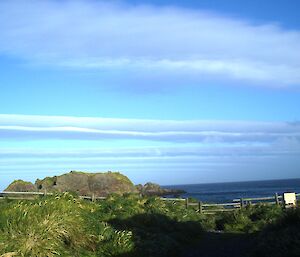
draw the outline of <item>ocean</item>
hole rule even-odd
[[[281,194],[285,192],[293,192],[300,193],[300,179],[287,179],[283,180],[272,180],[258,181],[236,182],[219,183],[199,184],[179,185],[175,185],[163,186],[166,188],[181,189],[187,192],[180,197],[191,197],[199,200],[205,202],[219,203],[232,202],[233,199],[242,198],[251,198],[272,196],[276,193]]]

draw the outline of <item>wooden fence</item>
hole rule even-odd
[[[159,198],[163,201],[180,202],[184,204],[186,208],[192,208],[201,214],[213,214],[221,212],[228,212],[243,208],[249,205],[263,204],[270,204],[283,205],[283,197],[277,193],[273,196],[268,197],[252,198],[245,198],[235,199],[229,203],[204,203],[200,201],[198,202],[190,201],[190,198]],[[53,195],[53,193],[41,192],[0,192],[0,200],[5,198],[9,199],[24,200],[30,200],[35,199],[39,196],[44,196]],[[79,198],[93,201],[100,200],[105,200],[107,197],[98,197],[94,195],[90,196],[79,196]],[[298,200],[300,197],[300,193],[295,194]]]
[[[0,192],[0,199],[4,199],[5,198],[10,199],[21,200],[36,199],[37,196],[49,196],[53,195],[53,193],[41,192],[20,192],[6,191],[4,192]],[[98,197],[94,195],[90,196],[79,196],[79,198],[89,200],[95,201],[96,200],[104,200],[107,198],[105,197]]]
[[[214,214],[220,212],[228,212],[243,208],[250,205],[265,204],[275,204],[279,206],[282,205],[283,207],[283,196],[279,195],[275,192],[274,196],[267,197],[253,198],[244,198],[234,199],[232,202],[228,203],[204,203],[200,201],[201,202],[189,202],[189,199],[167,198],[162,198],[163,200],[174,201],[185,201],[185,205],[188,209],[190,205],[191,206],[197,211],[200,213],[205,214]],[[300,193],[297,193],[296,196],[299,201],[300,195]]]

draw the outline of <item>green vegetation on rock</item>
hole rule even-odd
[[[4,191],[21,192],[32,192],[36,191],[36,187],[30,182],[25,181],[21,180],[16,180],[12,182]]]
[[[168,195],[174,194],[178,195],[184,192],[180,190],[164,189],[157,184],[151,183],[146,183],[143,187],[143,185],[134,186],[128,177],[118,172],[113,172],[109,171],[104,173],[91,173],[79,171],[72,171],[70,172],[59,176],[47,177],[43,179],[37,179],[34,185],[32,183],[19,180],[12,183],[5,191],[15,191],[20,192],[25,191],[60,192],[71,192],[80,195],[85,195],[106,196],[113,193],[118,194],[139,193],[143,195],[151,196]]]
[[[137,192],[134,186],[130,180],[125,176],[117,172],[95,173],[90,173],[78,171],[72,171],[69,173],[58,176],[51,177],[47,177],[41,180],[37,179],[35,185],[38,190],[46,190],[49,192],[72,192],[76,193],[80,195],[87,195],[106,196],[112,193],[120,194]]]

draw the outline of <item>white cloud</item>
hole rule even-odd
[[[188,76],[199,83],[204,77],[236,80],[245,80],[269,86],[287,86],[300,84],[300,32],[296,30],[286,30],[275,24],[253,24],[249,22],[202,11],[167,7],[141,6],[132,6],[124,4],[108,3],[104,1],[11,1],[5,0],[0,2],[0,52],[23,58],[32,63],[47,64],[72,68],[96,69],[118,71],[126,71],[129,75],[137,72],[147,75],[157,72],[162,76],[168,77],[174,75],[184,78]]]
[[[263,179],[268,178],[297,177],[299,173],[300,161],[300,122],[262,122],[244,121],[158,120],[118,119],[83,117],[53,116],[39,116],[0,114],[0,174],[1,178],[0,191],[15,178],[32,179],[38,177],[52,176],[73,170],[95,171],[118,170],[125,173],[137,183],[152,181],[168,184],[179,183],[211,182],[223,180]]]
[[[0,158],[24,158],[28,157],[33,158],[47,158],[51,159],[64,158],[78,158],[82,159],[89,158],[133,158],[131,157],[140,158],[163,158],[194,157],[209,156],[213,157],[226,156],[228,157],[233,156],[252,156],[257,155],[264,156],[266,155],[273,156],[289,154],[300,154],[300,142],[297,143],[292,141],[293,146],[287,145],[283,142],[276,142],[270,145],[243,145],[209,146],[182,146],[184,145],[170,147],[166,146],[162,146],[124,147],[88,147],[90,148],[82,147],[70,148],[66,147],[62,149],[58,148],[46,148],[18,147],[0,148]]]
[[[13,140],[54,139],[60,139],[65,140],[69,139],[90,140],[119,139],[131,139],[175,142],[220,143],[241,143],[245,142],[254,143],[259,143],[274,142],[280,140],[293,140],[298,142],[300,139],[300,125],[296,123],[276,122],[222,121],[213,121],[189,120],[185,121],[165,120],[110,119],[104,118],[76,117],[42,116],[18,115],[8,115],[2,114],[0,117],[0,139]]]

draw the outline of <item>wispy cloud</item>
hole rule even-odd
[[[21,1],[11,1],[5,0],[0,2],[0,52],[22,58],[33,63],[80,69],[93,69],[120,72],[126,72],[128,77],[133,76],[137,73],[144,74],[151,79],[154,71],[161,77],[170,77],[174,75],[181,78],[190,77],[195,83],[205,79],[246,80],[266,86],[288,86],[300,84],[300,32],[296,30],[287,30],[276,24],[254,24],[250,22],[199,10],[182,9],[173,7],[135,6],[119,3],[109,3],[105,1]]]
[[[0,114],[0,173],[1,179],[0,190],[4,188],[7,184],[18,177],[31,180],[37,177],[52,176],[72,170],[96,171],[117,170],[124,172],[137,183],[153,180],[164,184],[220,181],[225,176],[227,180],[236,180],[237,174],[239,180],[248,179],[294,177],[298,176],[300,164],[300,122],[262,122],[244,121],[162,120],[120,119],[60,116],[40,116]],[[174,171],[177,175],[173,179]]]
[[[215,121],[192,121],[156,120],[116,119],[77,117],[36,116],[24,115],[6,115],[2,114],[0,117],[0,139],[12,140],[57,139],[67,140],[68,139],[93,140],[116,139],[132,139],[177,142],[232,143],[246,142],[255,143],[273,142],[287,139],[300,141],[300,125],[296,123],[276,122]]]
[[[128,147],[88,147],[90,148],[82,147],[81,148],[75,147],[71,148],[67,147],[62,149],[58,148],[45,148],[19,147],[15,148],[11,147],[0,148],[0,159],[12,159],[17,158],[24,159],[28,158],[43,159],[98,159],[105,158],[109,159],[122,158],[126,159],[137,158],[143,159],[174,158],[212,157],[214,158],[223,157],[242,156],[246,157],[253,156],[262,156],[260,157],[270,156],[275,157],[281,155],[300,155],[300,143],[293,142],[289,143],[283,142],[277,142],[270,145],[240,145],[206,146],[189,146],[183,145],[170,147],[162,145],[158,146]]]

